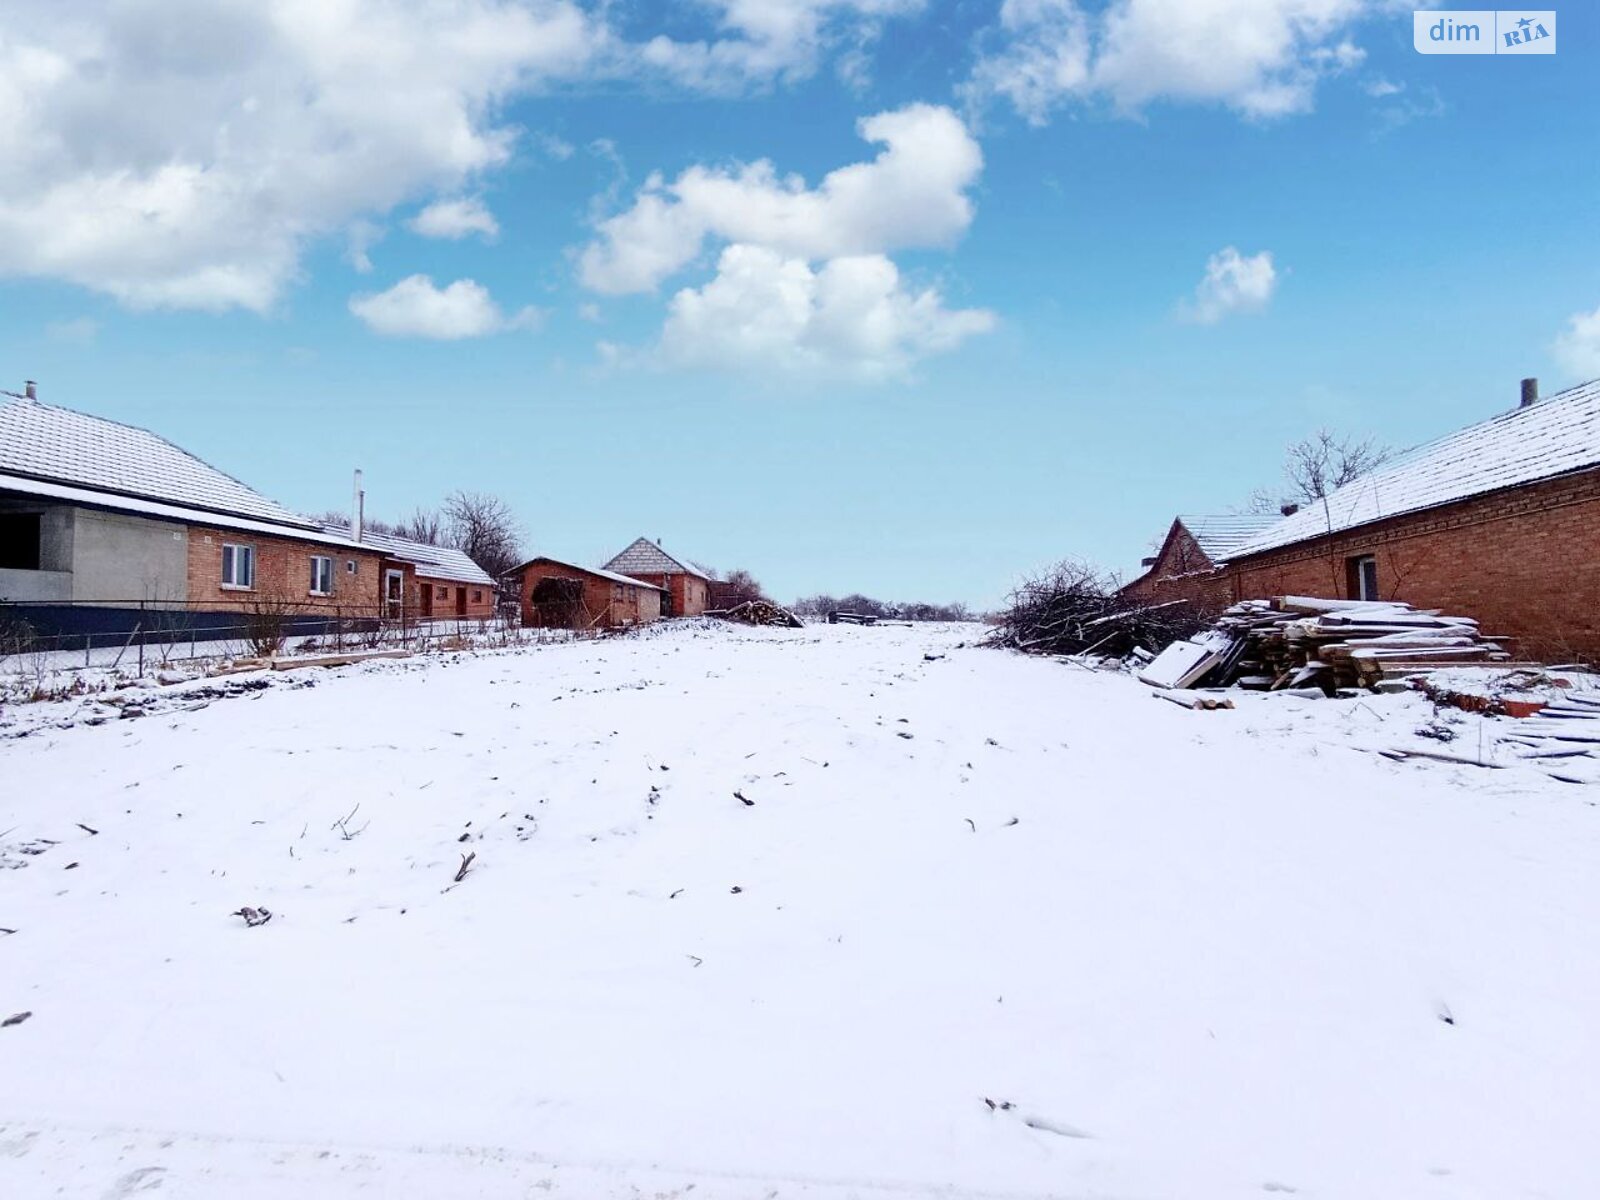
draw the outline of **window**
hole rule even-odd
[[[255,580],[254,559],[254,547],[248,545],[224,543],[222,547],[222,564],[221,583],[223,587],[246,590],[253,588]]]
[[[1360,556],[1348,560],[1348,572],[1350,589],[1352,598],[1365,601],[1374,601],[1380,599],[1379,593],[1376,560],[1374,556]]]
[[[0,568],[19,570],[36,571],[41,569],[41,519],[39,514],[15,513],[0,513]]]
[[[352,575],[356,574],[358,570],[357,561],[352,559],[353,560],[347,560],[347,573]]]
[[[445,599],[449,597],[449,588],[446,586],[437,586],[435,592],[436,598]]]
[[[482,594],[481,590],[474,589],[472,593],[472,602],[481,602],[482,598]]]
[[[334,565],[332,557],[312,556],[310,560],[310,581],[309,590],[312,595],[331,596],[334,590]]]

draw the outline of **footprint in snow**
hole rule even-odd
[[[1068,1138],[1077,1139],[1091,1139],[1093,1135],[1076,1127],[1035,1115],[1023,1117],[1023,1123],[1030,1128]]]
[[[138,1168],[120,1177],[105,1194],[104,1200],[123,1200],[137,1193],[159,1189],[163,1183],[166,1169],[158,1166]]]

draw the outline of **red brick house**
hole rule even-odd
[[[1181,515],[1174,519],[1156,555],[1143,561],[1145,572],[1120,589],[1123,595],[1145,603],[1156,604],[1179,600],[1190,601],[1198,614],[1219,611],[1232,602],[1230,579],[1222,568],[1241,545],[1280,519],[1274,514],[1224,514],[1220,515]]]
[[[661,618],[666,591],[657,585],[607,570],[587,568],[546,557],[536,557],[514,571],[524,626],[566,628],[611,628],[652,622]]]
[[[152,432],[40,402],[32,395],[0,406],[0,602],[36,629],[63,632],[127,633],[154,612],[195,614],[245,612],[268,602],[307,617],[344,610],[375,614],[379,604],[384,554],[288,510]]]
[[[363,529],[360,534],[360,542],[384,554],[384,594],[387,602],[422,620],[453,619],[487,619],[495,614],[496,593],[494,580],[462,551]],[[348,526],[324,524],[329,531],[348,535]]]
[[[666,593],[662,616],[699,616],[708,609],[710,581],[706,574],[666,553],[658,543],[645,538],[640,538],[604,565],[604,570],[616,572],[657,585]]]
[[[151,431],[45,404],[30,395],[0,406],[0,606],[38,632],[121,643],[132,630],[205,638],[236,636],[244,614],[269,609],[283,613],[293,634],[318,632],[330,620],[412,619],[427,615],[487,615],[493,611],[493,583],[461,554],[396,538],[369,536],[299,516]]]
[[[1518,656],[1559,661],[1600,660],[1600,380],[1538,400],[1530,379],[1520,407],[1411,450],[1362,478],[1293,513],[1230,550],[1225,568],[1232,600],[1286,594],[1358,599],[1392,599],[1475,617],[1486,634],[1510,639]]]

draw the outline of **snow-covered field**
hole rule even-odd
[[[1433,709],[1416,695],[1333,702],[1245,695],[1235,711],[1188,711],[1126,678],[964,646],[975,628],[740,630],[684,624],[633,638],[277,676],[259,690],[194,683],[152,691],[142,718],[82,723],[86,702],[27,706],[0,722],[0,930],[0,1016],[32,1015],[0,1029],[0,1197],[514,1197],[844,1200],[848,1197],[1585,1197],[1600,1195],[1600,852],[1594,790],[1540,772],[1377,757],[1371,747],[1418,746]],[[1503,721],[1452,713],[1458,754],[1481,754]],[[233,914],[246,905],[274,914],[255,928]]]

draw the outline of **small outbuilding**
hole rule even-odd
[[[1216,515],[1179,515],[1174,519],[1156,554],[1143,560],[1144,572],[1121,589],[1122,595],[1142,603],[1159,604],[1179,600],[1189,601],[1199,615],[1219,611],[1232,602],[1230,581],[1223,568],[1238,548],[1280,519],[1277,514],[1224,514]]]
[[[660,619],[667,591],[659,585],[605,569],[588,568],[547,557],[536,557],[514,571],[524,626],[583,629],[620,627],[648,623]]]
[[[660,587],[665,595],[662,616],[699,616],[709,608],[710,579],[707,574],[675,558],[663,550],[659,542],[641,537],[604,565],[604,570],[618,572]]]

